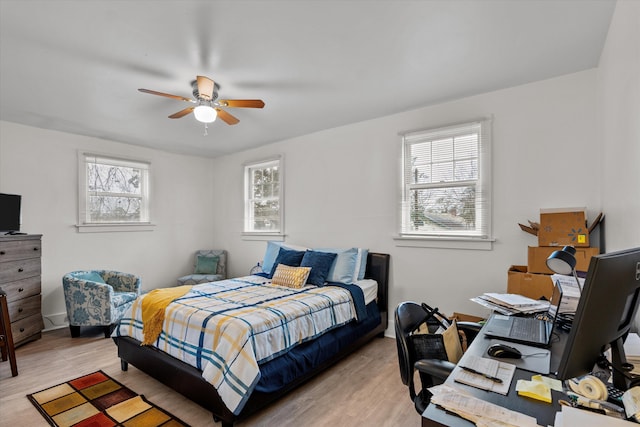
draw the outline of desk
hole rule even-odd
[[[556,412],[560,410],[559,399],[566,398],[563,393],[552,391],[553,404],[549,404],[529,398],[519,396],[515,390],[517,379],[530,379],[535,373],[520,369],[516,369],[509,391],[506,396],[457,383],[456,384],[450,376],[445,383],[459,387],[475,397],[509,409],[535,417],[540,426],[553,425]],[[422,415],[422,427],[441,426],[472,427],[474,424],[455,415],[448,413],[431,403]],[[556,372],[568,335],[565,331],[554,331],[558,338],[555,338],[551,348],[551,372]],[[464,364],[465,360],[469,355],[484,356],[491,340],[485,336],[482,329],[459,363]],[[505,362],[510,361],[505,358]]]

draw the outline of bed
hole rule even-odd
[[[257,359],[259,372],[258,377],[252,384],[252,366],[233,372],[229,376],[249,375],[243,384],[250,384],[250,392],[240,395],[238,404],[230,403],[228,385],[220,384],[220,393],[213,384],[218,384],[217,380],[212,380],[211,365],[216,365],[215,360],[207,365],[183,361],[177,357],[178,353],[202,353],[203,347],[193,351],[181,350],[171,356],[171,338],[166,338],[163,345],[159,339],[156,345],[141,345],[142,338],[127,330],[125,317],[114,333],[113,338],[117,346],[122,370],[126,371],[131,364],[212,412],[214,421],[221,421],[223,427],[231,427],[236,420],[244,418],[269,404],[354,351],[375,337],[382,337],[388,324],[388,297],[389,255],[368,252],[364,278],[377,284],[377,290],[372,302],[353,308],[356,312],[353,320],[338,319],[336,324],[314,334],[289,348],[276,348],[274,354],[266,357],[257,355],[262,351],[253,348],[243,353],[233,353],[239,359],[248,354]],[[232,286],[252,286],[260,280],[250,276],[230,280]],[[201,288],[193,287],[204,293],[211,291],[211,287],[205,285]],[[226,362],[219,365],[220,372],[227,372]],[[209,331],[214,340],[219,340],[217,333]],[[339,317],[333,308],[330,317]],[[129,319],[130,325],[141,322]],[[346,291],[338,286],[335,292]],[[167,309],[174,307],[176,300]],[[256,341],[253,336],[249,341]]]

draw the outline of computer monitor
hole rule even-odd
[[[640,299],[640,247],[598,255],[591,259],[587,275],[566,345],[556,375],[558,379],[569,379],[590,373],[607,348],[611,347],[611,363],[614,387],[625,391],[629,384],[623,343],[632,325]]]

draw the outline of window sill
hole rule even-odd
[[[89,233],[112,232],[130,232],[153,231],[156,224],[146,223],[130,223],[126,224],[114,223],[112,224],[76,224],[76,227],[79,233]]]
[[[276,232],[242,232],[242,240],[253,241],[285,241],[285,234],[280,233]]]
[[[492,250],[492,246],[495,239],[479,239],[459,237],[406,236],[395,236],[394,238],[396,246],[405,247],[418,247],[429,248],[452,249],[485,250]]]

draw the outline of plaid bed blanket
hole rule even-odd
[[[356,318],[355,306],[349,291],[336,286],[310,287],[295,289],[269,285],[265,279],[256,275],[193,286],[190,291],[167,306],[162,331],[154,344],[157,348],[201,370],[203,377],[215,387],[226,406],[236,415],[240,412],[260,378],[259,364],[272,359],[301,343],[316,337]],[[142,309],[143,295],[134,302],[130,312],[125,314],[115,332],[114,336],[130,336],[142,342],[143,338]]]

